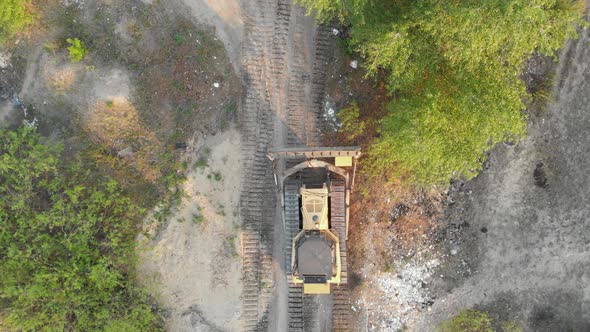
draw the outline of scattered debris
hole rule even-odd
[[[370,312],[370,322],[369,331],[396,331],[401,330],[407,327],[408,321],[416,311],[424,310],[434,304],[434,297],[430,292],[427,286],[431,279],[433,271],[441,263],[437,258],[426,262],[416,262],[412,261],[395,269],[396,272],[389,272],[383,273],[371,280],[370,284],[374,285],[375,290],[382,294],[378,297],[362,297],[359,304]]]
[[[392,223],[394,222],[401,217],[405,216],[409,211],[410,209],[408,206],[402,203],[397,203],[393,208],[390,214],[390,220]]]
[[[37,128],[38,122],[38,121],[36,117],[31,121],[29,121],[26,119],[23,120],[23,125],[24,125],[30,128]]]
[[[333,30],[332,28],[332,34],[334,35],[338,35],[339,34],[339,30],[334,28]]]
[[[85,4],[85,0],[63,0],[62,2],[65,7],[75,6],[75,7],[82,10]]]
[[[323,107],[323,113],[322,115],[325,122],[326,129],[336,132],[340,129],[342,125],[336,116],[337,112],[335,104],[330,97],[326,95],[325,100]]]

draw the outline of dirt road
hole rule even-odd
[[[553,100],[544,114],[532,118],[528,137],[517,147],[500,146],[492,152],[489,158],[489,169],[450,197],[456,201],[446,211],[450,228],[462,234],[449,244],[453,251],[451,262],[440,270],[438,279],[430,288],[439,294],[434,304],[415,329],[420,331],[433,330],[437,324],[464,308],[475,307],[490,312],[492,318],[516,321],[528,331],[590,331],[590,194],[590,96],[590,31],[583,29],[580,39],[567,45],[561,57]]]
[[[245,33],[242,51],[242,74],[246,90],[242,105],[241,119],[244,163],[241,209],[244,234],[244,274],[243,315],[244,329],[248,331],[262,330],[285,331],[289,323],[296,330],[314,330],[325,329],[331,321],[330,302],[305,299],[306,311],[304,320],[292,324],[292,318],[304,315],[300,308],[290,313],[288,303],[291,299],[285,276],[285,251],[287,243],[281,221],[282,217],[270,162],[266,157],[267,148],[291,146],[313,146],[319,144],[319,133],[321,105],[324,95],[324,66],[330,55],[329,34],[327,28],[316,28],[313,18],[306,16],[304,10],[288,1],[259,0],[243,2],[241,10]],[[316,315],[321,311],[329,313],[326,315]]]

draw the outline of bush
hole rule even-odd
[[[354,142],[355,139],[365,133],[366,125],[363,121],[360,120],[360,111],[359,107],[357,103],[354,103],[336,113],[342,127],[338,130],[346,135],[346,140],[349,142]]]
[[[12,35],[24,27],[32,22],[31,5],[31,0],[2,0],[0,3],[0,41]]]
[[[393,175],[400,177],[408,174],[411,182],[429,184],[447,182],[450,178],[463,176],[470,178],[476,175],[485,156],[485,152],[501,141],[517,139],[525,134],[526,126],[523,99],[529,99],[520,75],[525,62],[535,51],[550,56],[562,46],[566,38],[575,36],[577,24],[581,22],[584,5],[583,1],[555,0],[462,1],[444,0],[407,1],[368,0],[298,0],[310,10],[317,11],[321,20],[337,18],[350,27],[350,43],[364,58],[362,64],[371,76],[383,70],[387,72],[387,84],[390,92],[399,97],[388,106],[389,111],[381,121],[379,137],[369,149],[369,158],[365,163],[377,174],[393,169]]]
[[[504,322],[493,321],[486,312],[484,312],[472,309],[467,309],[460,312],[460,313],[449,320],[444,322],[439,325],[439,330],[442,332],[491,332],[495,330],[505,332],[522,332],[522,326],[514,321],[502,321]]]
[[[75,63],[80,61],[84,58],[88,51],[84,43],[77,38],[73,39],[69,38],[65,41],[71,45],[67,48],[69,52],[69,56],[72,62]]]
[[[75,162],[63,167],[60,162],[60,148],[42,143],[40,137],[32,129],[24,127],[14,131],[0,130],[0,276],[0,311],[6,314],[8,323],[17,330],[88,331],[157,331],[159,319],[143,291],[135,285],[135,262],[134,249],[136,228],[141,212],[122,191],[115,181],[108,179],[98,179],[86,168]]]
[[[471,309],[468,309],[461,312],[450,320],[442,323],[439,328],[441,332],[493,332],[491,325],[492,321],[489,317],[487,313]]]

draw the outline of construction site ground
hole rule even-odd
[[[47,1],[45,24],[37,27],[30,40],[13,40],[10,47],[0,49],[0,120],[3,126],[38,117],[42,133],[64,141],[69,154],[86,158],[120,181],[144,206],[152,208],[139,237],[140,277],[163,309],[168,331],[285,331],[294,318],[290,300],[295,295],[286,278],[286,235],[272,169],[266,153],[269,148],[367,143],[329,133],[338,127],[333,114],[354,101],[360,105],[366,119],[381,115],[389,98],[385,88],[349,65],[356,57],[345,53],[340,38],[346,31],[335,26],[319,26],[290,0],[134,0]],[[346,315],[349,331],[432,331],[443,321],[467,307],[487,311],[496,323],[514,321],[528,331],[589,330],[590,210],[590,145],[587,89],[590,53],[587,28],[578,40],[567,44],[556,66],[546,59],[531,62],[525,74],[533,85],[555,74],[552,97],[542,106],[531,107],[529,134],[521,143],[500,145],[491,151],[482,174],[470,182],[455,181],[450,187],[414,190],[365,178],[361,170],[353,197],[349,247],[348,289],[339,289],[336,296],[302,297],[303,327],[292,330],[325,331],[333,327],[333,314]],[[91,51],[81,63],[70,63],[63,43],[66,37],[85,39]],[[366,136],[376,135],[377,122],[366,122]],[[166,175],[180,190],[167,195]]]

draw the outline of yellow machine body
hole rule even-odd
[[[330,294],[330,284],[339,284],[341,280],[341,262],[339,240],[337,236],[329,230],[328,207],[329,192],[325,182],[322,188],[307,188],[304,184],[300,189],[301,201],[302,229],[293,240],[292,247],[292,268],[293,274],[292,281],[297,284],[304,284],[304,294]]]
[[[285,230],[297,225],[298,232],[292,235],[292,241],[289,277],[293,283],[303,286],[303,294],[330,294],[332,284],[347,284],[346,242],[348,231],[350,193],[354,185],[356,164],[361,155],[361,147],[291,147],[268,150],[267,156],[273,163],[273,168],[280,171],[275,173],[275,182],[281,193],[281,204],[283,208],[283,218]],[[280,160],[299,160],[299,163],[282,170],[285,165]],[[309,169],[325,172],[323,179]]]

